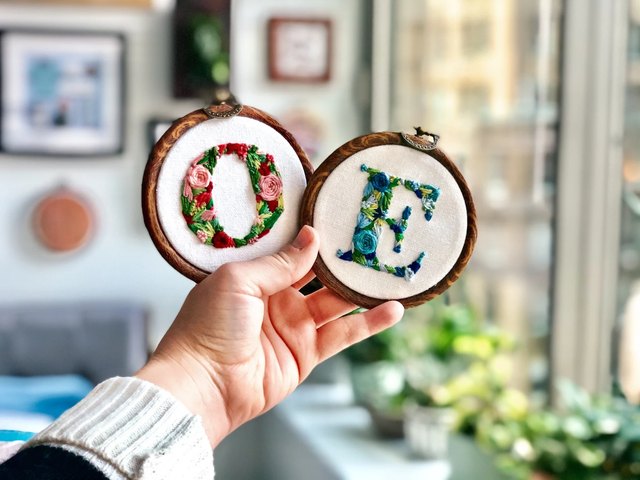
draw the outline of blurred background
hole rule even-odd
[[[272,113],[294,134],[316,166],[336,148],[357,135],[379,130],[410,131],[417,125],[441,135],[441,144],[469,181],[478,211],[479,240],[468,270],[443,298],[407,312],[402,324],[322,365],[302,389],[273,412],[240,429],[216,451],[217,478],[478,478],[640,478],[640,245],[640,0],[304,0],[0,0],[0,376],[0,428],[38,430],[104,377],[134,372],[165,331],[192,285],[161,259],[143,226],[139,185],[150,148],[173,120],[208,103],[218,91],[230,89],[240,101]]]

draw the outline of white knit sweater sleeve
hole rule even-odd
[[[200,417],[191,414],[186,407],[166,391],[146,381],[131,377],[115,377],[100,384],[83,400],[65,413],[56,421],[25,444],[23,448],[38,445],[45,445],[61,447],[85,458],[112,480],[133,479],[155,480],[166,479],[210,479],[214,477],[213,454]]]

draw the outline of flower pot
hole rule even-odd
[[[401,392],[404,385],[404,371],[402,365],[397,363],[382,361],[365,364],[351,364],[350,373],[350,377],[353,393],[355,403],[362,405],[376,404],[381,399],[388,398]]]
[[[402,438],[404,435],[404,414],[403,412],[383,410],[371,405],[366,405],[367,410],[371,418],[375,430],[381,437],[390,438]]]
[[[454,418],[454,413],[452,409],[436,407],[424,407],[415,405],[411,405],[406,408],[405,415],[404,432],[410,448],[414,455],[422,458],[431,459],[443,459],[447,457],[448,453],[449,437]]]

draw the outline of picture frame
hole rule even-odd
[[[45,156],[88,157],[117,155],[123,151],[126,46],[123,34],[107,32],[59,31],[7,29],[0,31],[0,149],[3,153]]]
[[[175,119],[161,118],[151,118],[147,123],[147,139],[150,150],[155,144],[170,127],[174,123]]]
[[[332,21],[327,18],[295,18],[275,17],[268,20],[268,72],[270,80],[281,82],[323,83],[331,80],[332,60]]]

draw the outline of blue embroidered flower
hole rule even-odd
[[[403,209],[402,217],[404,220],[408,220],[410,216],[412,211],[411,207],[407,206],[406,206],[404,210]]]
[[[366,255],[375,252],[377,247],[378,238],[372,231],[368,230],[364,230],[354,235],[353,240],[354,247],[362,253]]]
[[[390,180],[388,174],[381,172],[376,174],[372,177],[370,181],[374,188],[379,191],[382,192],[386,191],[389,186]]]
[[[370,224],[372,220],[366,217],[363,213],[359,213],[357,223],[357,228],[362,229],[366,227]]]
[[[401,278],[405,277],[405,267],[395,267],[395,271],[394,275]]]
[[[352,261],[353,258],[351,249],[346,252],[341,251],[343,250],[338,249],[336,253],[336,254],[340,259],[348,261]]]

